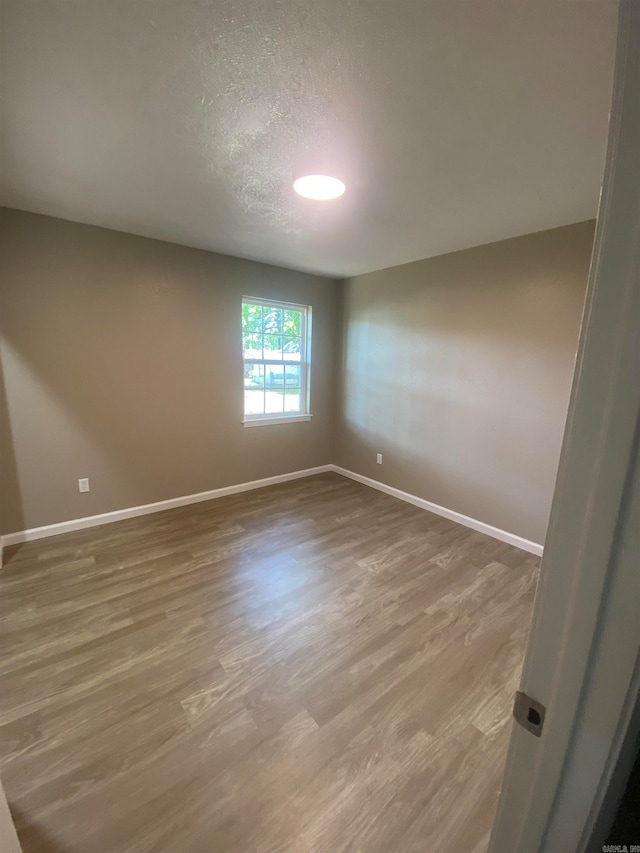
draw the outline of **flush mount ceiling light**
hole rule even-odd
[[[293,186],[294,190],[300,195],[306,198],[316,200],[330,200],[342,196],[346,188],[344,183],[337,178],[325,175],[312,174],[300,177],[295,180]]]

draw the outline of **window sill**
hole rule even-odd
[[[243,427],[255,427],[300,422],[310,421],[312,416],[311,414],[306,414],[302,415],[297,415],[259,418],[253,419],[247,419],[242,421]]]

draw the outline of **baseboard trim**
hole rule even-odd
[[[335,465],[329,465],[330,470],[377,490],[477,531],[536,555],[541,556],[543,552],[543,545],[531,541],[455,511],[439,505],[381,482]]]
[[[2,556],[2,550],[10,545],[18,544],[132,518],[239,493],[262,488],[334,470],[331,465],[323,465],[229,486],[148,504],[126,508],[105,513],[61,522],[6,534],[0,538],[0,567]]]
[[[128,519],[217,498],[266,487],[331,471],[472,529],[539,556],[543,554],[543,546],[531,541],[396,488],[333,464],[329,464],[274,476],[144,505],[137,506],[10,533],[0,537],[0,568],[2,564],[3,549],[9,546]]]

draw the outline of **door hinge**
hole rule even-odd
[[[516,721],[527,730],[537,737],[541,737],[546,711],[545,707],[540,703],[523,692],[517,691],[515,695],[513,714]]]

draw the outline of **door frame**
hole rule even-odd
[[[604,810],[613,813],[624,774],[615,772],[638,723],[637,700],[640,683],[640,469],[638,458],[640,411],[640,1],[622,0],[619,7],[617,52],[606,162],[585,306],[571,396],[542,567],[520,690],[547,707],[542,736],[538,739],[517,724],[513,725],[500,797],[488,853],[580,853],[601,848],[607,822]]]

